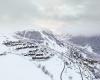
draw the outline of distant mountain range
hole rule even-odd
[[[75,36],[77,37],[73,37],[69,40],[76,44],[83,46],[89,45],[90,46],[93,48],[93,51],[99,54],[100,54],[100,36],[93,36],[89,37],[81,36]]]

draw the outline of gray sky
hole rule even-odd
[[[100,30],[99,32],[100,26],[99,28],[100,22],[100,0],[0,0],[0,31],[8,31],[8,32],[12,30],[13,31],[22,28],[29,28],[30,25],[32,29],[35,26],[40,26],[48,28],[58,33],[62,33],[64,32],[69,33],[75,35],[93,35],[100,34]]]

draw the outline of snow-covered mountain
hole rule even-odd
[[[33,76],[38,76],[45,75],[43,80],[100,80],[100,56],[93,52],[89,51],[89,49],[85,49],[84,47],[78,46],[68,41],[64,42],[63,39],[60,39],[61,37],[58,38],[55,34],[50,31],[46,30],[39,29],[34,29],[32,30],[28,30],[18,31],[12,34],[6,35],[1,35],[0,38],[0,48],[1,46],[0,52],[0,56],[2,57],[9,55],[13,55],[20,56],[26,59],[27,60],[32,62],[33,66],[36,66],[37,69],[41,70],[41,74],[38,74],[34,72]],[[34,77],[35,80],[40,79],[38,80],[42,80],[41,78],[39,79],[40,78],[35,79]]]

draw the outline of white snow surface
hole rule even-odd
[[[1,57],[0,58],[0,73],[1,77],[0,75],[0,80],[50,80],[50,78],[44,74],[43,73],[41,70],[36,67],[37,66],[33,64],[27,60],[26,60],[19,56],[13,55],[9,55]]]

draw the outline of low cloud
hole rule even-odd
[[[98,0],[51,0],[53,1],[49,0],[0,0],[0,25],[0,29],[2,29],[1,27],[6,25],[4,28],[12,28],[6,26],[8,25],[12,25],[13,24],[17,26],[21,26],[23,23],[23,29],[24,27],[25,26],[30,25],[43,26],[59,33],[63,33],[63,32],[67,33],[67,32],[72,34],[75,35],[81,35],[79,34],[86,35],[93,35],[100,34],[99,28],[100,24],[100,11],[99,9],[100,5],[100,1]]]

